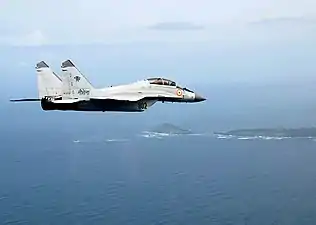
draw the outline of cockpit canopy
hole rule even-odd
[[[162,85],[167,86],[174,86],[185,91],[193,93],[195,93],[187,88],[183,88],[179,86],[177,86],[176,82],[173,81],[165,78],[151,78],[147,79],[150,84]]]
[[[146,79],[148,80],[150,84],[162,85],[169,86],[176,86],[176,82],[172,81],[168,79],[162,78],[148,78],[150,79]]]

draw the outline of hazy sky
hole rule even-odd
[[[316,0],[241,0],[237,1],[233,0],[196,0],[192,1],[184,0],[161,0],[157,1],[139,0],[117,0],[113,1],[95,0],[53,0],[31,0],[27,1],[17,0],[1,0],[0,5],[0,43],[7,45],[31,45],[57,43],[72,43],[107,42],[142,40],[152,40],[179,39],[179,29],[191,31],[180,35],[188,40],[200,40],[203,36],[204,28],[223,29],[223,27],[235,27],[242,24],[266,19],[296,17],[294,18],[313,17],[316,13]],[[161,32],[167,29],[177,31],[174,33]],[[177,22],[171,26],[165,23]]]
[[[113,1],[95,0],[27,0],[0,0],[0,68],[5,86],[12,90],[36,90],[36,80],[34,68],[37,61],[44,60],[53,67],[56,72],[60,72],[60,64],[63,60],[70,59],[88,76],[93,83],[104,85],[128,82],[152,76],[163,76],[188,84],[212,82],[226,83],[238,81],[259,83],[297,80],[305,80],[315,77],[316,4],[316,0],[224,0],[220,1],[204,0],[161,0],[157,1],[141,0],[117,0]],[[105,43],[106,45],[73,46],[70,44],[90,44]],[[65,44],[61,46],[48,46],[51,44]],[[32,48],[26,47],[30,45],[41,46]],[[11,47],[17,45],[25,47]]]

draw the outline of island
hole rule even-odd
[[[316,127],[305,127],[301,128],[266,128],[244,129],[238,129],[232,130],[225,132],[214,132],[215,135],[228,136],[249,137],[259,136],[268,137],[279,137],[300,138],[316,138]]]
[[[192,132],[190,130],[182,128],[173,124],[169,123],[164,123],[157,126],[150,130],[150,132],[156,133],[171,134],[192,134]]]

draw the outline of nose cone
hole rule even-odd
[[[206,100],[207,99],[197,94],[195,94],[194,102],[201,102]]]

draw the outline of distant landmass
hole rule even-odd
[[[218,135],[225,135],[225,136],[229,135],[243,137],[263,136],[268,137],[282,137],[303,138],[316,138],[316,127],[310,127],[306,128],[271,128],[263,129],[265,128],[247,129],[237,129],[225,132],[216,132],[213,134]]]
[[[157,126],[150,130],[150,132],[160,133],[171,134],[191,134],[192,132],[190,130],[182,128],[173,124],[169,123],[164,123]]]

